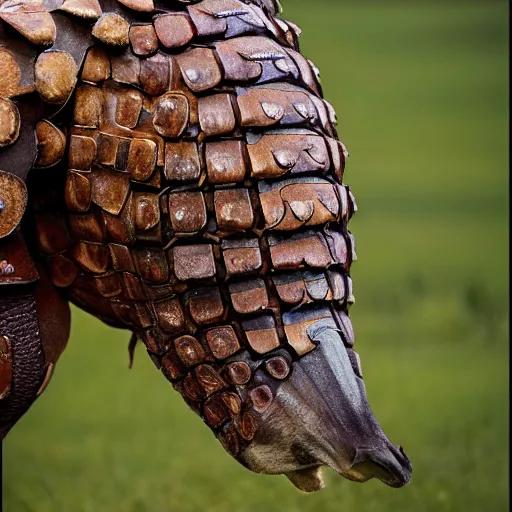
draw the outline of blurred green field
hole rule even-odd
[[[321,68],[324,93],[337,109],[340,135],[352,154],[345,180],[352,185],[361,209],[352,223],[359,259],[353,271],[357,303],[351,310],[370,400],[389,438],[404,446],[414,465],[413,479],[409,486],[395,491],[374,480],[363,485],[348,482],[328,471],[326,491],[306,496],[295,490],[284,477],[255,476],[237,464],[223,450],[197,416],[190,412],[139,348],[133,371],[127,371],[129,334],[113,330],[74,310],[73,335],[49,388],[4,443],[4,505],[6,512],[199,512],[293,512],[354,510],[388,512],[506,511],[508,507],[508,124],[507,1],[370,1],[284,0],[285,16],[303,27],[302,51]]]

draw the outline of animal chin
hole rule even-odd
[[[310,493],[322,490],[325,486],[323,475],[323,469],[321,465],[309,468],[303,469],[291,472],[286,474],[287,477],[296,488],[306,493]]]

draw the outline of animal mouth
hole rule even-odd
[[[407,484],[411,478],[412,468],[409,460],[402,447],[395,448],[391,443],[385,450],[379,449],[358,449],[349,470],[343,470],[335,464],[329,464],[337,473],[349,480],[361,483],[371,479],[376,478],[392,488],[399,488]],[[287,473],[286,475],[293,485],[300,490],[307,493],[315,492],[324,488],[323,465],[318,464],[313,466]]]
[[[339,466],[335,461],[331,461],[327,464],[339,474],[349,480],[362,483],[374,478],[393,488],[399,488],[405,485],[411,480],[412,468],[410,461],[408,457],[401,446],[397,447],[386,439],[383,441],[378,439],[374,446],[369,448],[357,448],[351,464],[348,468]]]
[[[323,475],[323,468],[320,464],[309,468],[294,471],[286,474],[287,477],[296,488],[306,493],[310,493],[318,491],[324,488],[325,486]]]
[[[356,454],[349,471],[344,475],[347,479],[363,482],[372,478],[377,478],[388,486],[395,488],[399,488],[405,485],[410,481],[412,472],[412,467],[409,459],[405,453],[402,447],[396,447],[390,443],[387,446],[374,449],[364,449],[356,450]]]

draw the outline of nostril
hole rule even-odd
[[[411,465],[409,457],[407,455],[404,450],[402,446],[396,446],[398,447],[391,446],[391,451],[398,462],[402,465],[405,470],[410,471],[411,471]]]
[[[405,452],[402,446],[398,446],[398,449],[402,459],[401,461],[406,470],[410,472],[412,471],[412,466],[409,458]]]

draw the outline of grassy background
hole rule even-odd
[[[345,180],[353,186],[360,209],[351,227],[357,238],[360,260],[354,267],[357,303],[352,312],[371,403],[391,440],[404,445],[415,466],[411,485],[395,491],[374,480],[361,486],[327,473],[328,489],[309,497],[296,491],[284,477],[255,476],[235,463],[224,451],[201,422],[155,370],[139,348],[133,371],[127,371],[127,333],[112,330],[75,310],[72,339],[48,390],[10,435],[4,444],[5,508],[8,512],[38,511],[208,512],[341,511],[503,511],[507,510],[508,428],[508,244],[507,199],[508,130],[507,3],[503,1],[370,1],[284,0],[285,15],[303,27],[302,49],[321,69],[325,95],[338,110],[340,134],[352,154]]]

